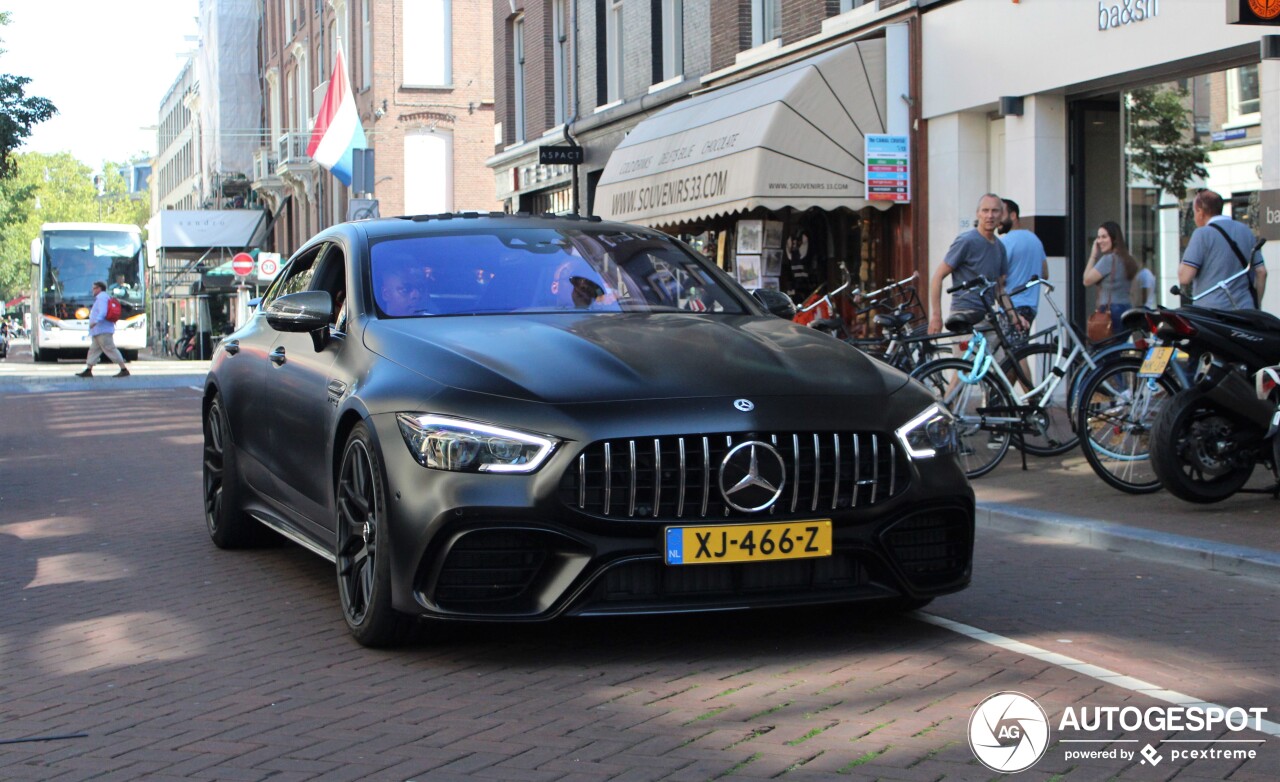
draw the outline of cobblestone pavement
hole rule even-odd
[[[201,516],[199,395],[191,389],[99,388],[0,395],[0,743],[0,778],[20,780],[695,780],[734,779],[931,781],[1004,779],[977,762],[967,740],[969,715],[989,694],[1012,689],[1034,697],[1049,715],[1054,741],[1041,761],[1017,780],[1151,780],[1260,782],[1280,778],[1280,727],[1270,721],[1263,732],[1172,733],[1140,729],[1078,733],[1094,749],[1135,752],[1151,744],[1161,760],[1071,759],[1057,722],[1067,707],[1164,707],[1172,691],[1230,707],[1280,709],[1280,622],[1274,614],[1280,583],[1154,563],[1038,538],[985,530],[979,535],[973,587],[905,618],[838,609],[577,621],[534,626],[430,625],[401,650],[373,652],[351,642],[340,617],[331,565],[291,545],[241,552],[219,551],[208,541]],[[1172,760],[1173,750],[1255,749],[1254,760]],[[1209,744],[1224,737],[1251,744]]]

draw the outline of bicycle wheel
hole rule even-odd
[[[1026,453],[1037,456],[1054,456],[1064,454],[1077,446],[1079,438],[1073,427],[1070,399],[1070,390],[1082,362],[1078,360],[1070,365],[1045,404],[1041,405],[1035,421],[1038,429],[1036,433],[1015,434],[1014,446],[1024,448]],[[1052,375],[1057,357],[1057,346],[1046,344],[1032,344],[1013,352],[1012,357],[1003,359],[1001,366],[1013,387],[1021,394],[1025,394]],[[1021,362],[1031,384],[1024,388],[1013,369],[1013,361]],[[1040,399],[1026,399],[1025,404],[1038,404]]]
[[[1085,384],[1080,395],[1077,424],[1085,457],[1096,474],[1112,487],[1128,493],[1139,494],[1156,492],[1162,487],[1149,458],[1150,434],[1157,414],[1176,391],[1176,386],[1166,377],[1150,380],[1137,376],[1142,358],[1121,358],[1110,362],[1095,373]]]
[[[977,383],[967,383],[960,379],[960,373],[968,374],[974,369],[971,363],[958,358],[942,358],[923,365],[912,375],[923,384],[956,416],[959,439],[958,459],[967,476],[973,478],[982,476],[994,469],[1004,457],[1009,448],[1011,438],[1008,432],[998,432],[982,428],[983,410],[992,407],[1008,408],[1012,405],[1007,393],[999,383],[988,375]]]

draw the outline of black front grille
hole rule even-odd
[[[959,509],[940,509],[917,513],[890,526],[883,537],[886,546],[908,580],[918,588],[941,586],[958,580],[966,574],[970,563],[973,541],[971,516]]]
[[[597,584],[589,603],[598,608],[606,605],[619,606],[629,603],[660,603],[678,598],[713,602],[727,598],[789,596],[853,589],[868,583],[867,571],[851,553],[838,552],[830,557],[772,562],[681,566],[668,566],[657,560],[631,561],[611,568]]]
[[[522,597],[536,579],[546,559],[547,549],[545,542],[537,540],[537,533],[517,530],[483,530],[466,534],[451,547],[436,581],[434,596],[439,605],[450,610],[474,610],[480,606],[514,601]]]
[[[772,445],[785,463],[784,492],[766,513],[781,514],[828,512],[882,503],[907,489],[909,471],[893,437],[883,433],[805,433],[745,433],[673,436],[601,441],[588,445],[562,477],[559,494],[566,506],[605,517],[640,519],[710,519],[728,516],[735,511],[725,503],[719,487],[719,471],[722,460],[737,445],[754,440]]]

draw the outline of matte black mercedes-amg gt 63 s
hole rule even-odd
[[[325,230],[296,252],[246,324],[219,344],[205,386],[203,492],[208,532],[220,548],[251,545],[269,528],[335,563],[339,598],[350,631],[363,645],[393,644],[414,617],[520,621],[582,616],[874,601],[913,607],[968,585],[975,518],[973,494],[957,462],[951,418],[922,386],[838,340],[775,315],[792,306],[782,293],[760,291],[753,296],[687,245],[653,230],[583,218],[449,214],[345,223]]]

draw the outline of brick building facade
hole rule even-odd
[[[496,119],[493,154],[488,162],[495,172],[499,197],[510,211],[572,211],[640,222],[683,236],[733,271],[735,234],[742,219],[782,225],[784,243],[813,242],[812,270],[769,280],[802,298],[820,284],[832,289],[849,277],[869,284],[904,277],[915,271],[915,245],[922,239],[911,217],[913,203],[897,204],[886,210],[867,204],[862,179],[863,135],[897,131],[922,144],[924,136],[911,131],[909,101],[886,101],[885,74],[878,74],[871,118],[855,118],[855,131],[835,133],[834,142],[847,157],[857,158],[856,172],[845,175],[847,199],[798,199],[793,206],[777,198],[745,198],[720,207],[659,210],[635,221],[597,201],[602,181],[619,176],[616,152],[637,128],[657,146],[664,135],[674,145],[689,128],[673,126],[668,114],[691,101],[713,101],[715,95],[788,68],[802,67],[850,45],[870,45],[882,62],[889,50],[899,95],[918,95],[919,10],[901,0],[563,0],[507,0],[493,3]],[[670,165],[647,179],[631,171],[644,196],[711,180],[691,163]],[[581,145],[585,162],[577,167],[538,164],[541,145]],[[556,14],[560,8],[567,15],[572,65],[565,73],[555,70]],[[753,177],[745,156],[727,157],[733,179]],[[568,109],[557,122],[553,96],[563,90],[570,94]],[[635,167],[663,165],[678,149],[633,162]],[[704,110],[698,124],[733,123],[729,114],[708,116]],[[891,26],[903,31],[886,44]],[[886,126],[892,110],[898,119],[892,130]],[[662,176],[685,176],[678,182],[663,181]]]
[[[388,216],[408,213],[496,209],[492,175],[485,165],[493,139],[493,60],[488,9],[470,0],[267,0],[264,5],[262,48],[263,97],[262,144],[254,162],[253,186],[274,217],[274,249],[287,255],[318,230],[347,218],[350,198],[365,194],[377,199],[379,213]],[[355,193],[306,155],[310,132],[333,70],[339,40],[366,142],[375,155],[375,176],[371,193]]]

